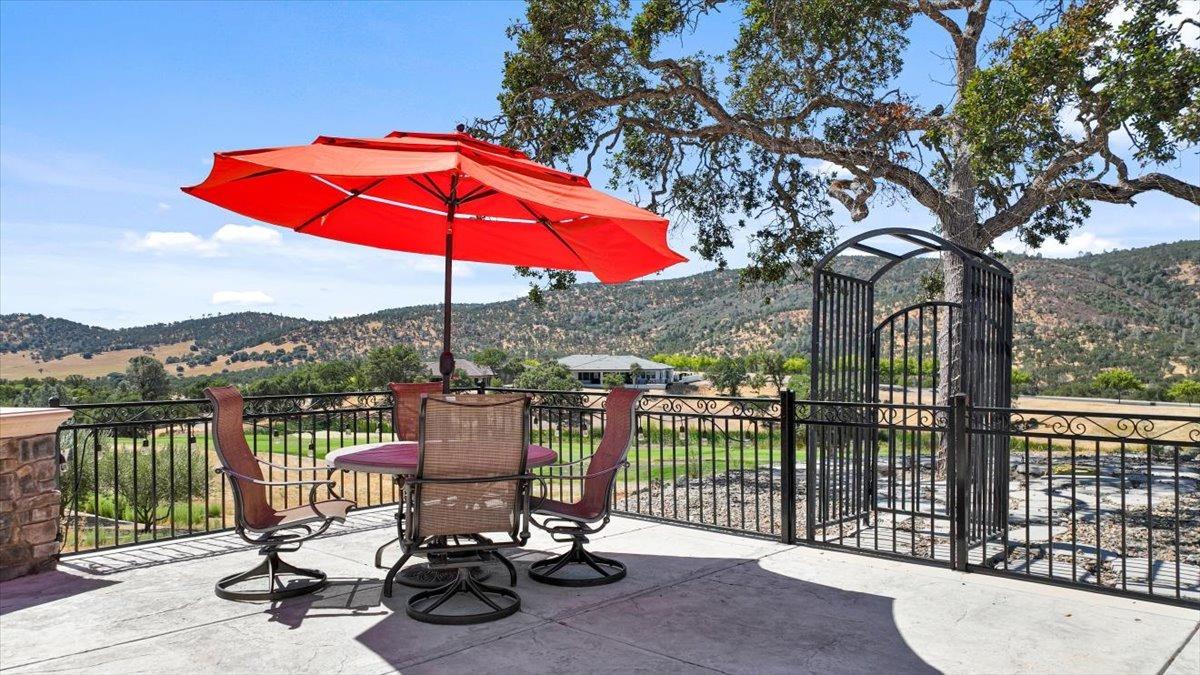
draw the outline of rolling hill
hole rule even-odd
[[[1015,341],[1017,363],[1043,385],[1068,382],[1111,366],[1128,367],[1147,380],[1200,373],[1200,240],[1063,259],[1007,255],[1003,258],[1016,274]],[[456,353],[466,354],[491,345],[528,357],[555,356],[573,352],[738,354],[762,348],[798,354],[808,351],[810,284],[741,287],[736,271],[713,271],[682,278],[644,281],[615,286],[584,284],[550,295],[544,308],[523,300],[455,306]],[[0,377],[98,375],[122,369],[131,354],[152,352],[180,374],[194,375],[356,356],[375,346],[408,343],[431,357],[440,349],[440,305],[422,305],[322,321],[246,312],[131,328],[111,330],[38,315],[0,315]],[[920,277],[933,269],[933,260],[913,260],[898,268],[876,291],[880,309],[896,309],[921,294]],[[842,263],[850,267],[868,264],[865,258],[849,258]]]

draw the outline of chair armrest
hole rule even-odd
[[[627,467],[631,465],[628,461],[624,462],[604,470],[579,476],[547,476],[535,475],[541,493],[538,499],[547,499],[552,492],[548,485],[549,481],[557,480],[560,481],[583,481],[591,478],[603,476]]]
[[[591,460],[591,455],[571,462],[562,462],[544,466],[539,468],[551,469],[578,465]]]
[[[577,476],[560,476],[556,475],[546,476],[538,476],[542,480],[554,480],[577,481],[587,480],[587,479],[606,475],[630,466],[628,460],[621,463],[600,471]]]
[[[525,473],[527,474],[520,474],[501,476],[475,477],[433,478],[416,479],[418,478],[406,479],[406,483],[414,485],[447,484],[460,484],[502,482],[525,481],[532,481],[539,478],[537,475]]]
[[[332,486],[336,485],[336,481],[330,479],[322,480],[273,481],[268,481],[243,475],[225,467],[220,467],[215,470],[216,473],[225,474],[237,479],[258,485],[274,487],[278,486],[327,485]]]
[[[256,457],[256,461],[260,464],[277,469],[288,471],[294,471],[301,472],[306,471],[310,472],[331,470],[327,467],[312,467],[290,466],[281,465],[266,461]]]

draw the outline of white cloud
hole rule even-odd
[[[160,213],[169,211],[172,208],[170,204],[163,202],[158,202],[156,206],[156,210]]]
[[[148,251],[158,253],[180,253],[197,254],[205,256],[216,255],[218,247],[213,241],[206,240],[191,232],[152,231],[140,236],[130,233],[126,233],[124,241],[125,248],[136,251]]]
[[[234,305],[263,305],[275,303],[275,298],[260,290],[247,290],[245,291],[220,291],[214,292],[211,299],[211,303],[215,305],[233,304]]]
[[[1078,118],[1079,110],[1076,106],[1067,105],[1059,113],[1059,122],[1065,135],[1077,140],[1082,140],[1089,130]],[[1133,145],[1132,140],[1125,128],[1121,127],[1109,133],[1110,146],[1120,154],[1124,154]]]
[[[191,232],[181,231],[151,231],[141,235],[129,232],[124,235],[124,247],[129,250],[162,253],[173,253],[196,254],[208,257],[220,255],[239,250],[249,250],[253,247],[278,246],[283,238],[277,229],[256,225],[247,225],[225,224],[207,239]]]
[[[282,240],[282,236],[278,228],[252,225],[225,224],[214,233],[211,240],[217,244],[265,246],[278,245]]]
[[[1078,120],[1079,109],[1071,104],[1059,111],[1059,121],[1064,132],[1073,138],[1080,139],[1086,134],[1087,130],[1082,122]]]
[[[439,256],[393,251],[355,245],[312,237],[285,237],[283,228],[258,225],[243,225],[230,223],[222,226],[207,238],[188,231],[154,231],[143,233],[125,232],[122,246],[125,250],[166,255],[188,255],[209,258],[260,254],[263,249],[270,248],[272,259],[302,261],[308,263],[386,269],[390,272],[441,276],[444,272],[444,259]],[[454,279],[468,279],[476,276],[477,264],[456,260],[453,269]]]
[[[1108,23],[1111,27],[1116,28],[1123,24],[1133,17],[1133,9],[1124,3],[1117,3],[1104,18],[1105,22]]]
[[[1098,237],[1090,232],[1082,232],[1068,238],[1065,244],[1049,238],[1038,249],[1031,249],[1023,244],[1012,234],[1005,235],[995,242],[994,247],[998,250],[1002,251],[1032,254],[1036,253],[1046,257],[1071,257],[1091,253],[1099,253],[1109,250],[1122,248],[1122,244],[1116,240]]]

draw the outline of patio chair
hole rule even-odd
[[[326,585],[326,574],[318,570],[298,568],[281,560],[279,554],[297,551],[302,543],[325,532],[333,522],[344,522],[348,511],[357,505],[353,501],[342,499],[333,492],[334,480],[323,479],[268,481],[263,478],[262,465],[286,473],[299,472],[329,472],[325,467],[284,466],[264,461],[253,454],[246,441],[243,426],[244,401],[235,386],[206,388],[203,392],[212,405],[215,450],[221,466],[215,470],[228,478],[234,500],[236,533],[244,540],[258,547],[264,561],[249,571],[226,576],[217,582],[215,592],[221,598],[236,600],[278,600],[316,591]],[[309,487],[308,503],[281,510],[273,507],[268,498],[268,488]],[[265,579],[265,590],[240,590],[237,586],[258,579]],[[320,488],[326,488],[332,499],[317,499]],[[281,584],[280,575],[300,577]]]
[[[439,394],[442,390],[442,385],[440,381],[405,383],[392,382],[387,385],[393,397],[392,418],[394,434],[397,441],[419,441],[419,424],[422,396],[426,394]]]
[[[396,574],[412,554],[425,554],[431,569],[455,570],[454,580],[440,587],[415,593],[407,602],[407,615],[419,621],[442,624],[468,624],[495,620],[515,613],[520,607],[520,596],[509,588],[487,585],[473,578],[471,571],[494,559],[506,566],[513,587],[517,578],[514,566],[499,551],[504,548],[523,546],[528,539],[528,488],[533,475],[526,473],[526,451],[529,429],[529,402],[525,394],[507,395],[426,395],[421,403],[419,469],[406,488],[403,544],[404,554],[385,577],[384,594],[390,598]],[[484,611],[463,612],[460,601],[457,611],[440,610],[453,599],[481,602]],[[504,537],[493,540],[485,534],[501,533]]]
[[[441,393],[442,385],[440,381],[432,382],[403,383],[389,382],[388,387],[393,398],[392,413],[392,422],[395,441],[419,441],[419,424],[421,400],[423,395]],[[383,553],[386,548],[399,541],[403,535],[402,512],[397,510],[397,536],[381,545],[375,553],[374,562],[376,569],[389,569],[382,562]],[[393,481],[398,491],[402,490],[404,482],[403,476],[395,475]]]
[[[569,503],[545,497],[531,499],[532,523],[550,534],[556,542],[572,544],[571,549],[560,555],[532,563],[527,573],[535,581],[551,585],[577,587],[609,584],[626,577],[626,566],[619,561],[597,555],[584,549],[589,536],[602,530],[609,523],[613,484],[617,471],[628,464],[626,457],[636,432],[635,418],[638,401],[643,393],[639,389],[615,388],[607,394],[604,432],[599,446],[589,458],[554,466],[561,469],[587,463],[586,473],[580,476],[554,475],[551,480],[578,481],[583,483],[579,500]],[[539,523],[536,516],[546,516]]]

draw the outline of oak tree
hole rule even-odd
[[[1050,0],[1000,5],[989,0],[751,0],[734,4],[713,0],[530,0],[525,16],[508,29],[516,48],[506,56],[499,117],[474,122],[473,130],[529,152],[536,160],[553,164],[606,164],[613,188],[625,188],[650,208],[694,229],[696,253],[723,266],[740,230],[750,237],[750,264],[743,273],[747,280],[779,281],[799,277],[834,240],[833,203],[842,205],[857,222],[882,202],[908,197],[929,212],[943,237],[981,251],[1006,232],[1035,247],[1049,237],[1061,241],[1089,215],[1089,202],[1132,204],[1141,193],[1160,192],[1200,205],[1194,155],[1187,154],[1178,177],[1164,171],[1200,140],[1200,54],[1194,39],[1197,22],[1182,15],[1177,0]],[[945,37],[944,73],[912,72],[905,62],[906,49],[939,49],[939,45],[911,44],[917,22],[928,22]],[[710,53],[694,46],[707,23],[737,22],[732,42]],[[958,270],[952,257],[943,260],[946,293],[954,300]],[[904,83],[932,80],[943,83],[940,102]],[[572,273],[527,271],[558,287],[574,281]],[[818,167],[838,167],[842,176]]]

